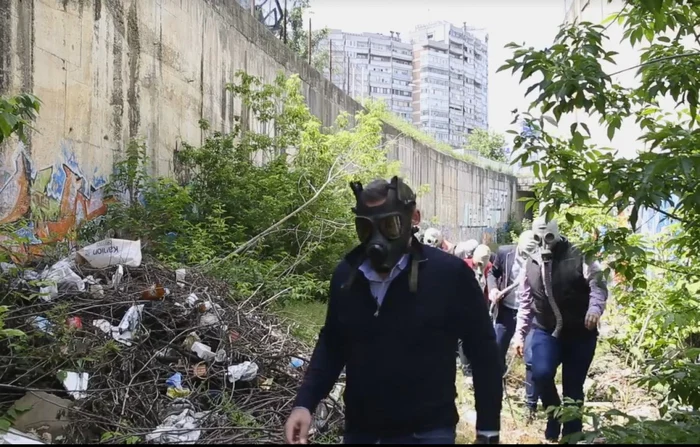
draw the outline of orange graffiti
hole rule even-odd
[[[60,199],[51,198],[48,186],[53,179],[53,167],[48,168],[35,175],[31,175],[31,161],[20,146],[14,162],[14,170],[4,169],[6,180],[0,189],[1,197],[0,224],[16,222],[24,218],[33,223],[33,235],[35,240],[28,252],[38,254],[41,250],[39,242],[48,243],[63,240],[83,221],[89,221],[106,213],[109,200],[103,200],[101,189],[93,187],[84,176],[74,170],[66,163],[61,164],[65,180],[60,190]],[[58,208],[55,219],[42,217],[41,209],[51,207],[52,204]],[[39,191],[35,182],[42,173],[47,184],[40,181]],[[28,251],[22,247],[15,247],[20,254]],[[0,237],[9,242],[10,236]],[[0,163],[0,174],[4,174],[2,168]]]
[[[43,242],[54,242],[62,239],[82,221],[86,220],[88,221],[106,213],[108,207],[100,197],[95,202],[94,197],[87,199],[80,191],[83,186],[85,179],[76,174],[68,166],[62,165],[63,169],[66,175],[66,179],[64,185],[60,202],[59,220],[55,221],[42,222],[37,224],[36,236]]]
[[[30,208],[30,194],[29,196],[30,182],[29,177],[27,174],[27,162],[23,154],[19,154],[15,163],[15,172],[12,178],[8,179],[6,183],[0,191],[6,198],[12,199],[11,195],[14,195],[14,205],[4,215],[0,217],[0,224],[15,222],[27,214]],[[12,188],[12,183],[16,184],[16,188]]]

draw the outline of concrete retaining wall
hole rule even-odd
[[[173,153],[184,140],[197,145],[203,138],[197,122],[206,118],[216,130],[228,131],[242,108],[223,87],[239,69],[271,82],[280,70],[300,75],[311,111],[329,125],[340,111],[357,112],[361,106],[303,62],[233,0],[5,0],[0,3],[0,94],[28,91],[38,96],[44,103],[36,132],[27,145],[6,145],[0,157],[0,222],[9,222],[31,214],[33,220],[51,223],[51,229],[43,222],[36,233],[41,239],[49,232],[64,232],[77,222],[103,213],[101,190],[115,160],[119,159],[131,138],[143,138],[147,144],[154,175],[173,174]],[[489,234],[515,210],[516,178],[463,163],[406,137],[400,137],[392,155],[402,161],[404,173],[412,185],[430,184],[431,191],[419,202],[425,219],[436,221],[451,240]],[[397,130],[386,126],[387,137],[399,136]]]

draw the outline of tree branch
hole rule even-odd
[[[641,64],[626,68],[614,73],[607,75],[610,77],[635,69],[643,67],[668,60],[671,60],[677,58],[691,57],[696,56],[700,56],[700,52],[693,52],[691,53],[686,53],[677,55],[667,56],[651,60]]]

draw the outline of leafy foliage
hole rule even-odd
[[[492,160],[503,162],[507,162],[506,143],[504,135],[493,131],[490,132],[483,129],[475,129],[468,137],[466,149],[476,151],[481,155]]]
[[[202,265],[233,282],[241,295],[282,296],[288,299],[301,300],[322,296],[331,271],[347,250],[356,243],[354,228],[350,225],[353,197],[347,185],[350,180],[368,181],[373,178],[390,176],[398,172],[397,163],[388,161],[382,145],[380,110],[369,110],[353,117],[341,115],[332,129],[323,129],[319,120],[311,114],[300,91],[300,79],[279,76],[273,84],[265,84],[257,78],[238,72],[236,81],[226,87],[250,110],[259,131],[244,129],[238,122],[230,133],[210,132],[201,147],[185,144],[176,157],[187,183],[179,184],[172,180],[149,178],[146,172],[147,162],[142,144],[132,143],[125,160],[117,164],[109,191],[123,200],[111,206],[106,227],[117,228],[124,237],[141,238],[145,247],[162,260],[174,264]]]
[[[648,437],[658,442],[682,442],[698,434],[677,419],[697,421],[697,417],[681,410],[688,407],[698,411],[700,380],[697,347],[699,320],[698,304],[700,285],[700,187],[700,136],[697,113],[700,54],[687,43],[700,44],[696,26],[700,18],[700,4],[678,0],[628,0],[621,12],[610,17],[608,27],[585,22],[563,26],[551,47],[541,50],[510,43],[514,55],[500,69],[518,72],[536,96],[528,111],[516,115],[514,122],[523,122],[526,129],[515,137],[516,161],[532,167],[540,182],[534,188],[543,213],[551,216],[557,211],[571,227],[581,230],[581,243],[589,255],[603,257],[616,276],[615,296],[627,315],[631,327],[621,341],[645,373],[642,383],[663,392],[664,419],[655,423],[655,434]],[[639,129],[640,141],[636,159],[625,159],[614,149],[595,146],[591,131],[582,116],[599,122],[614,146],[616,133],[625,121],[633,121]],[[604,69],[615,62],[616,53],[606,49],[607,31],[614,21],[623,28],[623,39],[633,46],[642,44],[639,65],[611,72]],[[602,428],[608,438],[624,442],[640,442],[652,426],[631,421],[623,426]],[[641,216],[650,209],[664,216],[671,224],[658,237],[644,237],[639,234]],[[638,85],[622,85],[615,76],[636,68]],[[579,119],[562,133],[562,120],[575,111]],[[670,111],[661,105],[672,99],[676,110]],[[588,211],[571,213],[570,205]],[[590,219],[593,211],[600,219]],[[612,221],[619,215],[618,226]]]
[[[32,128],[31,123],[35,120],[40,109],[41,102],[35,96],[26,93],[11,97],[0,97],[0,144],[15,133],[21,141],[25,141],[27,136],[27,131]]]
[[[311,44],[309,47],[309,35],[308,24],[304,24],[304,13],[309,9],[310,5],[309,0],[296,0],[292,9],[288,12],[287,25],[288,32],[287,45],[304,60],[308,60],[309,56],[309,51],[311,51],[311,65],[321,72],[329,66],[329,55],[328,50],[322,49],[321,43],[328,37],[329,31],[326,27],[317,31],[311,30]]]

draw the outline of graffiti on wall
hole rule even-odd
[[[462,226],[469,228],[493,228],[499,225],[504,217],[503,215],[507,210],[507,206],[509,195],[508,191],[504,189],[491,188],[482,204],[465,203]]]
[[[0,153],[0,225],[25,220],[30,224],[22,230],[20,235],[28,237],[34,244],[58,240],[64,237],[82,221],[90,220],[106,212],[106,205],[103,195],[103,188],[106,183],[106,179],[98,174],[96,168],[89,177],[82,170],[73,151],[68,143],[62,143],[57,159],[54,164],[37,170],[21,142],[15,151],[7,150]]]

